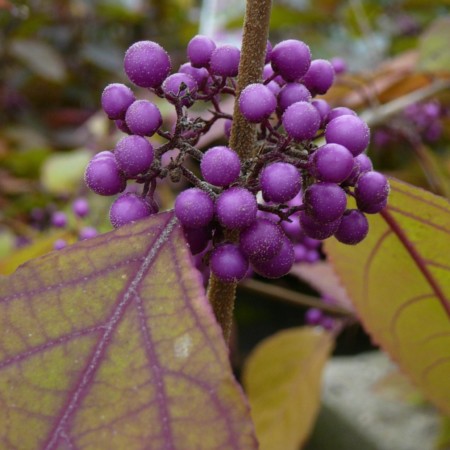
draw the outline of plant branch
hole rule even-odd
[[[243,31],[243,37],[237,83],[236,95],[230,141],[230,147],[237,152],[242,162],[252,157],[256,148],[256,130],[255,126],[247,122],[240,112],[238,102],[240,94],[247,85],[261,80],[265,57],[269,28],[271,8],[271,0],[247,0]],[[222,329],[225,341],[229,341],[231,331],[236,289],[236,283],[224,283],[213,274],[211,274],[208,290],[208,296],[217,319]]]

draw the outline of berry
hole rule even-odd
[[[123,132],[127,134],[132,134],[131,130],[128,127],[125,121],[126,120],[117,119],[119,120],[115,120],[115,124],[118,129]]]
[[[338,228],[334,235],[339,242],[350,245],[354,245],[362,241],[366,236],[368,232],[369,226],[367,219],[361,211],[354,209],[345,211]]]
[[[207,226],[213,218],[214,214],[214,203],[210,196],[205,192],[198,188],[190,188],[180,193],[175,202],[175,215],[183,226],[189,228],[201,228]]]
[[[135,100],[135,97],[131,89],[123,84],[117,83],[109,84],[104,90],[101,97],[101,101],[102,107],[110,119],[123,119],[128,108]]]
[[[188,58],[191,63],[192,67],[197,68],[203,68],[208,66],[212,52],[216,49],[216,44],[211,39],[206,36],[201,35],[197,35],[188,42],[187,48],[187,54]]]
[[[330,61],[336,74],[340,74],[346,72],[347,70],[347,65],[346,61],[342,58],[338,57],[334,57]]]
[[[126,74],[131,81],[138,86],[146,88],[155,88],[159,87],[168,75],[171,69],[171,63],[170,58],[166,51],[157,43],[150,41],[139,41],[132,45],[126,52],[124,60],[124,67]]]
[[[84,198],[76,198],[72,204],[72,209],[75,215],[82,218],[88,215],[90,210],[88,201]]]
[[[316,308],[312,308],[308,309],[305,315],[305,322],[309,325],[319,325],[323,319],[323,314],[321,310]]]
[[[259,83],[255,83],[247,86],[242,92],[239,99],[239,108],[244,117],[250,122],[256,123],[268,118],[275,110],[277,105],[277,101],[272,91],[265,85]]]
[[[248,271],[249,263],[238,246],[230,243],[225,243],[215,248],[211,253],[210,266],[212,272],[221,280],[225,282],[234,283],[243,279]]]
[[[373,167],[372,163],[369,157],[366,154],[362,153],[354,158],[353,163],[353,167],[352,171],[348,177],[345,181],[345,184],[352,186],[356,183],[358,178],[360,174],[367,171],[372,171]]]
[[[85,172],[85,182],[88,187],[97,194],[106,196],[118,194],[124,190],[126,186],[126,181],[112,153],[108,151],[104,151],[95,156],[89,163]]]
[[[354,164],[354,159],[352,154],[344,147],[338,144],[326,144],[313,153],[311,158],[312,168],[312,172],[318,180],[336,183],[340,183],[347,179],[352,171]]]
[[[177,99],[181,99],[181,105],[188,107],[194,103],[196,93],[198,89],[197,83],[190,75],[183,73],[176,73],[166,78],[162,86],[165,95],[168,101],[172,103],[175,103]]]
[[[63,239],[58,239],[54,242],[53,246],[54,250],[60,250],[64,248],[68,245],[67,241],[66,241]]]
[[[61,211],[57,211],[52,214],[51,221],[52,225],[57,228],[64,228],[67,224],[67,217],[65,213]]]
[[[162,116],[157,106],[152,102],[145,100],[138,100],[131,104],[126,113],[125,120],[129,130],[134,134],[142,136],[152,136],[159,128],[162,124]]]
[[[325,130],[326,143],[336,143],[344,146],[355,156],[356,156],[363,152],[369,143],[370,137],[370,131],[366,123],[358,117],[351,115],[344,115],[331,120],[328,124]]]
[[[284,203],[293,198],[298,194],[301,188],[301,177],[297,168],[291,164],[282,162],[278,162],[265,166],[260,175],[260,184],[264,199],[267,201],[272,201],[276,203]]]
[[[210,149],[204,154],[200,166],[202,175],[205,180],[212,185],[224,187],[236,181],[240,174],[241,164],[238,155],[230,148],[223,146],[218,146]]]
[[[355,187],[355,195],[357,203],[359,209],[368,212],[373,210],[373,205],[377,205],[382,203],[387,199],[389,192],[389,184],[385,176],[378,172],[374,171],[368,171],[360,175]]]
[[[321,125],[326,123],[326,120],[331,108],[328,103],[328,102],[322,99],[316,99],[311,102],[311,103],[317,110],[318,111],[321,118]]]
[[[344,190],[336,184],[327,182],[322,182],[311,184],[305,192],[304,197],[307,212],[315,221],[323,223],[333,222],[339,219],[343,214],[346,208],[347,198]]]
[[[228,119],[226,119],[224,125],[224,130],[225,136],[229,139],[231,134],[232,120]]]
[[[186,74],[192,77],[196,82],[199,90],[204,89],[208,79],[208,73],[207,69],[203,68],[194,68],[190,63],[186,63],[181,65],[178,72]]]
[[[207,227],[197,228],[183,228],[184,235],[189,246],[193,256],[205,250],[211,238],[212,234],[212,228],[208,226]]]
[[[282,113],[290,106],[295,103],[301,101],[310,102],[312,97],[310,91],[302,84],[294,82],[285,84],[278,95],[278,107]]]
[[[257,210],[257,204],[255,196],[249,190],[239,187],[232,187],[222,192],[216,200],[216,216],[222,226],[229,229],[237,229],[241,230],[251,225],[256,218]]]
[[[240,57],[240,51],[237,47],[230,45],[223,45],[216,48],[213,52],[210,59],[210,70],[212,74],[224,77],[233,77],[237,76],[238,72],[239,63]]]
[[[335,73],[333,68],[330,62],[326,60],[321,59],[317,59],[312,61],[307,73],[305,75],[302,80],[302,83],[306,86],[313,96],[319,94],[325,94],[332,85],[334,80]]]
[[[154,158],[154,153],[152,145],[143,137],[135,135],[131,135],[123,138],[117,143],[114,154],[119,167],[127,177],[131,178],[147,171],[150,167]]]
[[[270,41],[268,39],[267,41],[266,47],[265,62],[263,63],[267,64],[270,62],[272,50],[272,45]]]
[[[90,239],[97,236],[98,235],[98,231],[93,227],[89,226],[86,226],[81,229],[79,233],[79,239],[82,240]]]
[[[356,112],[346,107],[337,107],[330,110],[326,118],[326,122],[329,122],[334,119],[341,116],[348,115],[352,115],[356,117],[357,116]]]
[[[308,46],[304,42],[290,39],[280,42],[272,49],[271,58],[271,64],[274,71],[282,76],[287,81],[295,81],[303,77],[310,67],[311,61],[311,54]]]
[[[286,109],[282,117],[282,122],[287,134],[295,140],[300,141],[313,138],[319,129],[321,122],[320,116],[316,108],[308,102],[301,101],[293,104]]]
[[[259,260],[257,261],[252,261],[252,265],[256,273],[267,278],[279,278],[287,274],[293,266],[295,259],[295,254],[293,245],[287,237],[283,237],[279,252],[271,259],[264,261]]]
[[[301,211],[299,217],[301,229],[305,235],[309,237],[314,239],[321,240],[326,239],[332,236],[337,230],[341,219],[340,218],[332,222],[324,223],[318,222],[304,211]]]
[[[150,216],[154,211],[146,200],[134,193],[127,193],[118,197],[112,204],[110,210],[110,221],[114,228],[118,228],[128,223]]]
[[[240,237],[240,247],[244,254],[252,261],[264,261],[273,258],[279,251],[281,247],[284,234],[280,226],[270,220],[261,218],[257,218],[250,226],[241,232]]]

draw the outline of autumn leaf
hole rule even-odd
[[[450,410],[450,270],[448,253],[450,248],[450,205],[448,201],[416,187],[391,179],[391,193],[387,208],[379,215],[369,215],[370,229],[368,237],[358,246],[345,246],[332,239],[326,242],[325,250],[348,293],[366,328],[376,342],[390,354],[403,370],[423,392],[426,397],[448,414]]]
[[[314,423],[320,404],[321,373],[333,346],[333,339],[330,333],[318,328],[303,327],[285,330],[265,339],[250,355],[246,365],[243,377],[244,385],[250,401],[252,417],[254,421],[261,450],[297,450],[308,436]]]
[[[192,267],[191,257],[173,213],[164,213],[50,254],[25,264],[9,277],[0,278],[0,448],[11,449],[93,449],[97,450],[172,449],[254,449],[256,443],[246,401],[231,372],[227,349],[204,292],[199,275]]]

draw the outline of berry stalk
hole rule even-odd
[[[243,31],[243,37],[237,84],[236,101],[240,96],[241,92],[247,85],[261,81],[266,51],[271,10],[271,0],[247,0]],[[237,283],[227,283],[220,280],[212,273],[209,283],[208,296],[217,319],[222,329],[225,341],[228,342],[231,334],[232,322]],[[233,122],[230,139],[230,146],[239,156],[242,162],[252,157],[255,151],[257,139],[255,126],[247,121],[243,116],[240,110],[238,100],[234,107]]]

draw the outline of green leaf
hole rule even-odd
[[[450,247],[450,205],[448,201],[416,187],[391,179],[391,193],[387,207],[381,214],[368,215],[370,227],[367,238],[356,246],[346,246],[334,240],[326,241],[325,250],[348,293],[365,327],[375,341],[385,349],[429,400],[435,403],[440,409],[448,414],[450,410],[450,269],[448,254]]]
[[[441,419],[441,425],[440,434],[436,445],[436,449],[441,450],[449,450],[450,448],[450,416],[443,416]]]
[[[10,53],[28,66],[28,68],[36,74],[48,80],[56,82],[62,82],[66,77],[66,71],[62,57],[48,44],[46,42],[33,39],[17,39],[12,41],[9,48]]]
[[[0,278],[0,440],[3,448],[19,448],[23,450],[74,448],[102,450],[175,449],[253,449],[257,446],[246,402],[230,368],[227,349],[204,292],[199,273],[192,267],[192,260],[180,227],[170,212],[152,217],[28,262],[9,277]]]
[[[450,16],[445,16],[436,20],[426,32],[421,37],[419,44],[419,54],[418,69],[429,72],[450,72],[450,54],[448,50],[448,44],[450,40]]]
[[[73,194],[78,190],[84,175],[85,169],[92,155],[90,151],[84,149],[80,149],[65,153],[61,153],[55,154],[48,158],[43,165],[41,173],[41,182],[45,189],[54,194]]]
[[[301,327],[282,331],[263,341],[253,352],[248,359],[243,376],[244,385],[249,397],[252,416],[261,450],[296,450],[304,443],[312,428],[320,406],[320,396],[321,374],[333,346],[333,339],[330,334],[317,328]]]

